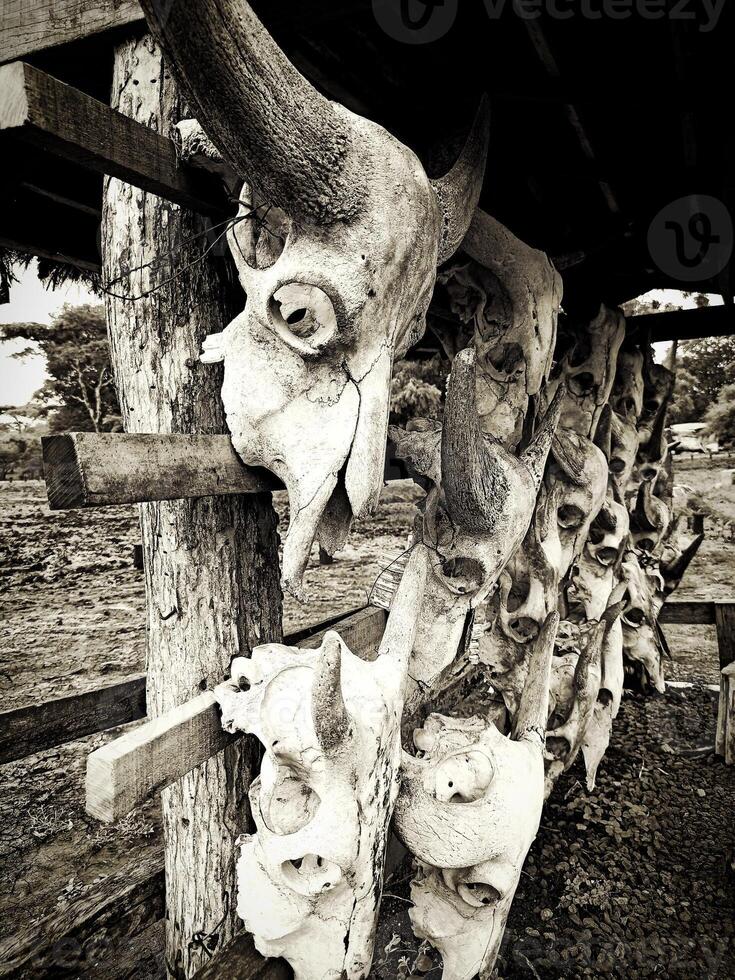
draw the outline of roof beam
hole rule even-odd
[[[0,10],[0,63],[6,63],[36,52],[81,40],[111,29],[142,21],[144,16],[137,0],[29,0],[3,0]]]
[[[716,306],[693,309],[640,315],[627,318],[627,328],[629,333],[635,332],[641,336],[649,334],[651,343],[677,340],[681,341],[720,336],[735,336],[735,309],[727,306]]]
[[[204,215],[220,219],[229,213],[224,191],[218,181],[208,174],[190,169],[180,163],[173,141],[140,124],[84,93],[23,62],[16,62],[0,67],[0,146],[6,151],[16,152],[19,145],[32,147],[97,173],[108,174]]]

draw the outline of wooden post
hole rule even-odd
[[[715,617],[721,674],[715,749],[716,754],[725,757],[727,763],[735,765],[735,603],[715,603]]]
[[[238,302],[224,274],[223,259],[203,258],[207,238],[190,239],[205,228],[200,217],[113,178],[105,186],[102,226],[103,282],[110,283],[107,307],[112,356],[125,426],[128,432],[219,434],[226,431],[220,397],[221,372],[198,362],[203,337],[224,327],[238,310]],[[156,717],[219,683],[233,656],[247,654],[256,644],[281,638],[281,599],[277,553],[276,519],[268,494],[142,504],[141,517],[147,596],[148,653],[147,700],[150,717]],[[162,793],[166,868],[166,961],[169,978],[187,980],[208,961],[199,937],[207,935],[210,950],[230,942],[236,929],[234,860],[236,835],[251,829],[246,795],[255,762],[250,742],[240,739]],[[115,52],[112,106],[167,136],[187,111],[151,37],[123,42]],[[157,291],[134,302],[118,297],[143,294],[155,286]],[[153,265],[117,280],[127,271],[153,261]]]

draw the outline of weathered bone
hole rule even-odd
[[[396,833],[420,862],[420,871],[412,886],[413,907],[409,912],[416,937],[427,939],[440,950],[444,963],[443,980],[470,980],[478,974],[488,975],[496,960],[510,908],[526,855],[538,829],[543,801],[543,752],[544,728],[548,707],[549,673],[558,618],[554,612],[546,620],[532,655],[527,683],[512,738],[504,737],[491,723],[481,718],[454,719],[432,714],[413,738],[421,757],[403,754],[403,779],[394,819]]]
[[[474,342],[479,364],[477,380],[477,405],[481,430],[498,438],[507,448],[514,449],[521,440],[530,400],[537,398],[550,372],[556,336],[556,327],[562,292],[561,278],[545,255],[523,243],[492,217],[478,209],[462,244],[462,251],[471,258],[460,262],[439,276],[447,289],[452,310],[465,323],[474,323]]]
[[[623,630],[619,617],[611,626],[603,641],[602,652],[602,677],[599,694],[584,734],[582,749],[587,775],[586,784],[589,792],[594,791],[599,765],[608,748],[611,736],[613,722],[618,714],[621,702],[624,682],[623,647]]]
[[[414,537],[428,563],[427,581],[410,669],[410,678],[425,691],[457,656],[472,610],[487,598],[507,562],[528,529],[564,395],[561,389],[526,450],[517,459],[496,440],[480,432],[475,405],[476,354],[470,347],[456,356],[449,381],[443,428],[428,426],[419,431],[390,430],[397,456],[407,462],[410,471],[430,486],[422,515],[416,523]]]
[[[626,492],[634,470],[639,444],[639,437],[636,423],[631,419],[622,419],[615,412],[612,416],[611,447],[611,454],[609,462],[610,478],[614,487],[616,499],[620,502],[624,501]]]
[[[599,513],[591,525],[588,537],[566,593],[566,613],[569,619],[578,623],[600,619],[605,611],[610,596],[616,583],[617,569],[625,548],[629,532],[629,516],[626,508],[615,500],[611,490]]]
[[[640,417],[639,428],[641,445],[645,446],[648,442],[658,421],[666,413],[666,409],[673,393],[675,381],[675,350],[674,360],[669,362],[670,366],[655,364],[653,350],[650,345],[646,345],[643,350],[644,361],[643,368],[644,394],[643,410]]]
[[[558,348],[562,347],[563,353],[554,371],[546,394],[551,394],[562,380],[566,382],[568,393],[560,425],[572,429],[582,436],[593,437],[604,406],[609,400],[615,378],[615,368],[619,351],[625,336],[625,319],[620,310],[608,308],[603,304],[594,319],[588,323],[565,323],[565,329],[560,331]]]
[[[610,403],[613,409],[621,418],[631,420],[637,423],[641,416],[643,410],[644,394],[644,380],[643,376],[644,356],[640,348],[623,348],[620,352],[617,359],[617,369],[612,393],[610,399]]]
[[[243,837],[238,869],[238,910],[262,955],[287,958],[298,980],[357,980],[369,974],[382,880],[388,826],[398,790],[400,754],[400,725],[408,662],[415,634],[415,617],[424,586],[424,564],[411,559],[401,581],[376,661],[366,662],[352,655],[335,632],[327,633],[319,651],[304,651],[275,644],[255,648],[252,659],[238,658],[232,663],[232,682],[216,689],[225,730],[254,733],[266,748],[259,776],[248,793],[257,834]]]
[[[464,236],[478,201],[488,143],[488,106],[484,99],[464,151],[446,178],[431,183],[416,155],[379,126],[324,98],[298,73],[268,35],[245,0],[180,0],[170,5],[148,0],[143,11],[190,93],[202,126],[240,177],[252,182],[257,193],[245,186],[238,221],[227,236],[248,301],[245,312],[205,345],[205,361],[225,361],[223,399],[235,448],[247,464],[269,467],[281,478],[289,490],[292,520],[283,558],[283,584],[298,597],[311,547],[323,518],[322,538],[331,548],[342,544],[352,519],[375,506],[381,487],[393,355],[404,351],[423,333],[438,263],[447,259]]]
[[[664,600],[663,580],[656,568],[643,568],[636,553],[628,550],[621,567],[622,575],[628,587],[629,598],[622,616],[624,657],[635,665],[641,673],[640,680],[644,687],[649,684],[660,693],[664,693],[665,687],[661,646],[657,630],[657,618]]]
[[[630,513],[631,538],[636,548],[650,555],[657,553],[670,521],[670,513],[668,507],[654,495],[654,487],[652,482],[645,481],[640,484],[638,492],[635,496],[635,505]]]
[[[689,565],[695,557],[704,539],[704,534],[700,534],[683,550],[664,555],[660,563],[659,570],[664,582],[664,594],[667,598],[677,589]]]
[[[545,796],[549,795],[558,777],[573,764],[581,748],[599,694],[602,677],[601,659],[603,643],[608,625],[605,621],[585,624],[585,629],[568,623],[578,652],[564,654],[554,658],[551,676],[550,713],[546,736],[546,753]]]

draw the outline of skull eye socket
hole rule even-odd
[[[647,537],[639,539],[636,542],[637,547],[643,551],[648,552],[652,552],[655,547],[655,543],[652,538]]]
[[[442,572],[445,578],[450,580],[449,585],[457,594],[472,594],[478,591],[485,579],[485,570],[481,563],[474,558],[462,557],[454,557],[442,563]]]
[[[592,392],[595,387],[595,379],[593,374],[589,372],[583,372],[570,379],[568,383],[569,389],[573,394],[579,397],[585,396]]]
[[[612,547],[601,548],[596,555],[597,561],[603,566],[608,567],[612,565],[616,560],[618,556],[618,550]]]
[[[522,617],[512,621],[510,625],[512,629],[524,643],[532,641],[536,639],[540,631],[539,624],[533,619],[529,617]]]
[[[579,506],[572,504],[565,504],[560,507],[557,516],[557,520],[560,527],[570,530],[575,530],[580,528],[584,522],[585,518],[585,514]]]
[[[649,482],[655,479],[658,473],[657,469],[651,466],[645,466],[641,471],[641,476],[644,481]]]
[[[626,464],[625,460],[619,457],[616,457],[611,460],[609,464],[609,468],[613,473],[618,474],[622,473],[626,469]]]
[[[500,892],[491,885],[484,882],[463,882],[458,886],[457,891],[466,904],[478,908],[486,907],[497,904],[502,897]]]
[[[656,399],[648,399],[644,404],[644,409],[646,413],[653,415],[657,413],[659,408],[659,401]]]
[[[335,335],[338,329],[337,316],[331,299],[323,290],[316,286],[294,282],[281,286],[273,295],[270,302],[270,316],[277,332],[288,344],[303,353],[314,353],[326,345]]]
[[[638,629],[643,623],[645,619],[645,615],[644,610],[639,607],[631,607],[630,609],[626,610],[622,617],[624,622],[633,628]]]

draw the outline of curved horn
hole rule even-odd
[[[636,500],[636,504],[631,516],[634,520],[638,530],[644,530],[655,531],[660,529],[659,515],[653,505],[653,486],[651,481],[645,481],[640,484]]]
[[[357,179],[357,164],[351,152],[352,132],[347,114],[321,95],[295,68],[269,35],[246,0],[142,0],[141,5],[149,26],[188,95],[200,124],[238,175],[246,180],[258,175],[258,191],[271,203],[280,206],[293,218],[324,224],[350,219],[359,211],[362,182]]]
[[[484,178],[489,141],[490,104],[487,96],[483,96],[471,129],[462,152],[453,167],[445,177],[431,181],[443,214],[443,230],[439,248],[438,265],[444,263],[456,252],[467,232],[478,204]]]
[[[651,430],[651,435],[641,455],[645,456],[649,461],[654,462],[663,459],[667,446],[665,435],[665,431],[670,398],[666,398],[661,405]]]
[[[487,533],[493,529],[497,498],[504,498],[511,490],[507,475],[499,462],[503,449],[492,437],[484,435],[480,428],[476,404],[476,351],[471,347],[459,352],[454,361],[448,383],[441,444],[442,484],[449,512],[455,524],[472,533]]]
[[[329,630],[324,637],[315,669],[312,690],[312,718],[319,744],[326,754],[333,753],[342,743],[350,730],[350,718],[344,702],[341,684],[341,666],[342,652],[341,641],[337,633]]]
[[[560,619],[558,612],[554,611],[547,616],[530,657],[527,679],[521,697],[519,706],[513,726],[512,736],[514,740],[537,739],[543,747],[548,715],[548,705],[551,667],[554,649],[554,643]]]
[[[705,535],[701,534],[694,539],[681,555],[669,562],[660,562],[660,572],[666,584],[667,590],[670,592],[676,588],[683,577],[689,565],[696,555],[704,539]]]
[[[603,453],[609,463],[612,453],[612,408],[608,402],[603,408],[599,418],[593,442]]]
[[[562,383],[559,387],[530,444],[520,457],[520,461],[525,465],[531,474],[537,491],[542,481],[548,455],[555,436],[567,391],[566,386]]]

